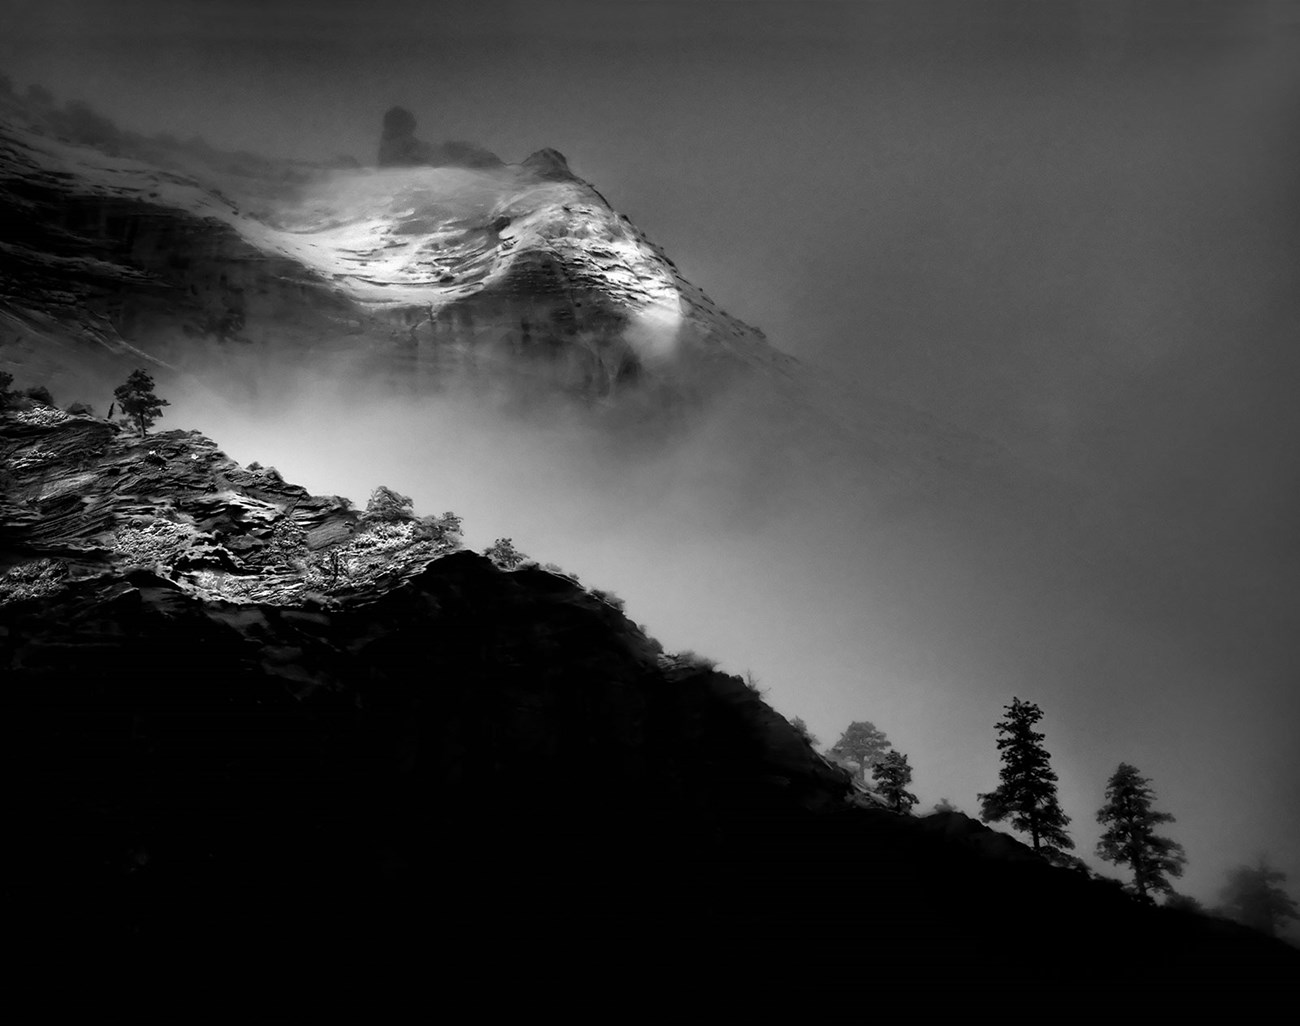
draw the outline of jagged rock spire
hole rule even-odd
[[[378,153],[379,167],[433,166],[493,167],[501,165],[502,161],[494,153],[472,143],[461,141],[449,141],[438,144],[431,144],[419,139],[415,134],[417,123],[415,116],[404,107],[394,106],[385,113]]]

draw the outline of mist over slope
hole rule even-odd
[[[736,1001],[736,975],[769,957],[803,981],[849,972],[855,1008],[864,982],[916,977],[981,982],[1011,959],[1036,984],[1086,988],[1101,975],[1142,1007],[1205,1007],[1207,994],[1183,990],[1193,981],[1236,1009],[1266,1003],[1294,977],[1300,956],[1284,944],[1228,922],[1140,905],[1109,883],[1045,863],[1022,845],[954,812],[916,819],[878,809],[745,682],[692,657],[668,655],[606,596],[532,563],[510,568],[459,547],[453,521],[415,516],[398,497],[380,492],[363,512],[332,496],[313,495],[265,467],[238,465],[198,432],[139,433],[27,400],[0,414],[5,495],[0,511],[0,645],[7,713],[20,730],[10,753],[17,783],[16,820],[30,863],[11,911],[34,950],[60,952],[30,971],[76,972],[87,983],[146,964],[156,975],[149,990],[170,996],[178,966],[209,968],[237,957],[301,979],[340,958],[354,977],[432,961],[459,981],[501,978],[500,933],[547,939],[510,978],[582,967],[599,993],[609,971],[650,965]]]
[[[15,229],[0,267],[10,331],[4,355],[17,372],[63,393],[96,393],[144,357],[186,417],[189,399],[218,416],[225,402],[235,418],[328,417],[345,404],[354,418],[405,411],[380,448],[427,428],[447,435],[445,419],[466,423],[454,433],[468,438],[500,422],[570,439],[558,455],[592,446],[632,455],[630,482],[685,440],[689,451],[670,460],[687,469],[706,464],[724,480],[754,477],[735,501],[760,506],[759,492],[823,487],[847,475],[883,496],[951,482],[968,467],[988,471],[1001,455],[995,448],[920,411],[822,375],[770,346],[760,332],[729,316],[678,272],[672,261],[549,150],[515,165],[341,168],[218,152],[204,144],[126,133],[74,104],[67,109],[10,98],[3,147],[3,186]]]
[[[161,139],[89,150],[20,128],[6,137],[5,204],[35,230],[6,242],[4,359],[24,384],[50,384],[61,401],[83,398],[103,412],[115,383],[144,358],[172,403],[163,426],[201,429],[239,460],[275,465],[290,479],[361,503],[379,483],[414,496],[420,513],[457,511],[473,546],[507,535],[535,559],[556,562],[628,600],[628,613],[675,649],[694,648],[756,675],[782,713],[803,715],[826,742],[850,719],[873,718],[912,756],[924,800],[952,796],[966,810],[997,775],[990,725],[1010,695],[1047,696],[1049,735],[1084,852],[1101,782],[1119,758],[1134,759],[1161,784],[1206,893],[1225,837],[1276,848],[1295,832],[1266,810],[1289,807],[1295,780],[1276,771],[1296,693],[1281,677],[1248,690],[1225,716],[1221,693],[1239,665],[1241,614],[1195,567],[1179,566],[1178,497],[1153,513],[1117,486],[1145,480],[1140,456],[1113,490],[1110,463],[1085,480],[1044,458],[1024,460],[901,401],[876,380],[846,381],[796,365],[683,282],[667,258],[585,184],[540,177],[527,167],[374,169],[269,160]],[[1211,660],[1182,643],[1178,623],[1207,606],[1225,610]],[[841,291],[861,288],[851,263],[825,279]],[[923,307],[936,317],[960,318],[961,310],[927,294]],[[1280,637],[1292,608],[1279,601],[1273,614]],[[858,339],[866,364],[880,339]],[[1138,528],[1117,547],[1117,526]]]
[[[152,363],[175,422],[205,426],[240,458],[272,463],[312,485],[363,500],[377,484],[397,482],[425,508],[457,506],[477,544],[509,534],[544,557],[573,559],[614,586],[656,594],[647,616],[677,605],[669,592],[684,578],[721,590],[727,608],[765,590],[772,566],[789,559],[795,588],[811,587],[827,552],[854,550],[868,536],[929,513],[937,493],[955,499],[962,516],[975,515],[988,477],[1011,480],[999,449],[889,396],[801,365],[723,311],[680,275],[668,257],[555,157],[496,167],[329,167],[224,153],[193,141],[145,137],[66,116],[57,108],[10,100],[4,187],[32,228],[15,236],[4,271],[13,336],[5,354],[20,375],[101,403],[109,385],[143,357]]]

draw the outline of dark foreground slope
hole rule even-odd
[[[382,522],[235,466],[200,436],[174,432],[141,440],[103,422],[34,411],[0,420],[5,475],[0,660],[10,729],[12,816],[23,869],[8,880],[27,948],[72,974],[122,959],[139,968],[168,957],[216,972],[233,957],[337,971],[401,957],[438,974],[498,976],[539,967],[584,978],[616,965],[659,990],[691,973],[752,993],[765,969],[828,985],[898,988],[907,979],[1043,982],[1075,997],[1120,985],[1166,1003],[1256,997],[1297,976],[1293,950],[1229,923],[1140,907],[1107,885],[1042,863],[1020,846],[956,814],[913,820],[868,807],[742,680],[668,657],[619,611],[564,576],[531,566],[506,573],[484,557],[443,544],[409,550],[401,573],[379,575],[351,556],[357,580],[294,591],[284,580],[310,574],[321,553],[400,533],[401,519]],[[143,566],[138,536],[145,516],[173,526],[158,533],[184,542]],[[317,547],[270,560],[267,539],[314,532]],[[220,575],[250,579],[240,602]]]

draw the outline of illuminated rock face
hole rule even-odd
[[[385,117],[379,169],[313,166],[218,153],[207,147],[139,147],[136,156],[115,156],[58,141],[39,122],[0,124],[0,202],[13,210],[13,241],[1,254],[0,302],[17,329],[16,353],[35,376],[57,385],[69,346],[81,362],[115,375],[142,353],[184,370],[257,360],[289,366],[339,356],[359,373],[386,375],[423,391],[437,391],[464,375],[496,388],[549,391],[590,402],[625,401],[647,407],[702,400],[741,374],[794,365],[755,330],[724,314],[554,150],[539,151],[517,166],[451,144],[433,146],[418,140],[410,113],[396,107]]]

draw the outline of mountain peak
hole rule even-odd
[[[557,150],[548,147],[536,151],[531,154],[522,162],[521,166],[530,170],[539,177],[558,181],[578,180],[570,169],[565,156]]]
[[[255,344],[264,356],[292,362],[304,346],[319,360],[332,353],[430,389],[490,367],[495,385],[549,390],[600,403],[625,398],[647,410],[708,394],[739,374],[793,364],[755,330],[723,312],[594,188],[574,175],[561,152],[544,148],[513,166],[469,143],[424,143],[409,110],[394,106],[383,118],[379,168],[313,165],[222,153],[203,143],[138,137],[95,122],[82,139],[82,121],[15,106],[0,129],[0,197],[25,230],[12,232],[0,259],[20,352],[34,375],[58,384],[60,347],[77,338],[88,359],[121,371],[123,358],[137,364],[142,354],[183,370],[199,370],[215,347]]]

